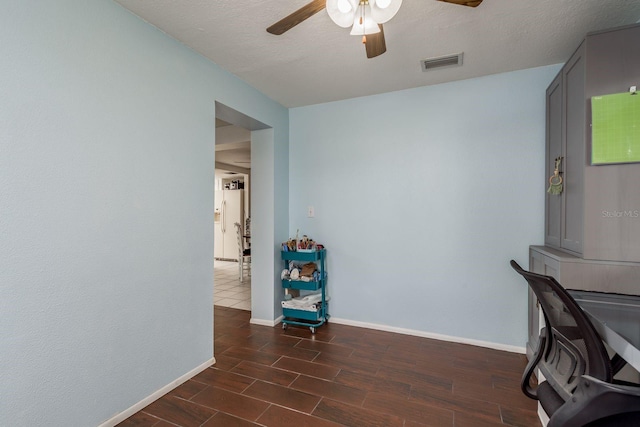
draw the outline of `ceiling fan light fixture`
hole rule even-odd
[[[358,0],[326,0],[326,10],[332,21],[337,25],[344,28],[348,28],[353,24],[356,13],[355,12],[358,5]]]
[[[356,35],[360,36],[379,33],[380,31],[379,27],[377,23],[371,16],[371,10],[369,6],[361,4],[358,8],[353,22],[353,26],[350,35]]]
[[[309,0],[311,1],[274,24],[267,28],[267,32],[274,35],[280,35],[284,33],[324,9],[325,9],[333,22],[337,25],[344,28],[352,27],[351,34],[361,36],[366,49],[367,58],[374,58],[386,52],[386,46],[383,25],[397,14],[402,4],[402,0]],[[438,0],[438,1],[473,7],[477,6],[484,0]],[[429,65],[423,64],[423,68],[433,68]],[[369,38],[364,35],[371,35]]]
[[[338,0],[337,4],[338,10],[342,13],[348,13],[350,12],[354,9],[348,0]]]
[[[371,16],[375,22],[382,24],[388,21],[394,17],[397,13],[402,4],[402,0],[369,0],[368,2],[371,9]]]

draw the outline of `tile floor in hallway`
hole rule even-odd
[[[251,311],[251,277],[245,275],[241,283],[239,279],[238,263],[230,261],[222,261],[216,259],[214,262],[214,305],[221,306]]]

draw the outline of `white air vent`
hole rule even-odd
[[[421,65],[423,73],[424,72],[434,69],[457,66],[461,66],[463,62],[463,52],[458,54],[445,56],[441,57],[426,59],[421,61]]]

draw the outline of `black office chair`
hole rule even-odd
[[[572,297],[554,278],[525,271],[513,259],[510,264],[514,270],[524,277],[539,301],[545,320],[545,327],[541,330],[537,348],[522,377],[521,388],[526,396],[538,400],[550,419],[548,427],[640,426],[640,386],[614,381],[613,376],[625,363],[617,356],[610,360],[602,340],[588,318]],[[531,387],[531,377],[537,367],[545,379],[536,387]]]

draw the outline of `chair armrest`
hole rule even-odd
[[[538,400],[537,391],[537,386],[535,389],[531,387],[530,382],[531,377],[535,370],[542,357],[544,350],[546,342],[546,335],[541,332],[538,340],[538,344],[536,349],[531,359],[527,365],[521,379],[521,389],[526,396],[534,400]]]
[[[584,374],[580,379],[571,399],[567,401],[551,417],[547,427],[580,427],[597,420],[604,421],[596,425],[603,426],[640,425],[635,423],[630,424],[630,418],[640,423],[640,386],[621,385],[602,381]],[[605,417],[617,417],[610,424],[606,422]]]

